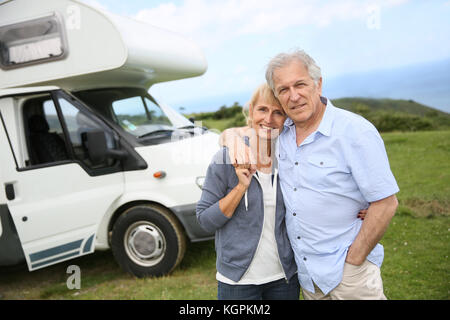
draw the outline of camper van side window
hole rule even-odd
[[[115,145],[113,136],[109,133],[105,131],[103,127],[94,119],[81,111],[64,98],[59,98],[58,100],[70,139],[71,144],[73,149],[75,158],[81,161],[89,167],[92,168],[100,168],[112,166],[114,164],[114,160],[110,159],[106,159],[104,163],[93,165],[89,158],[88,153],[85,133],[91,131],[96,131],[100,130],[105,132],[108,149],[114,149]]]
[[[44,115],[47,121],[49,127],[49,131],[57,133],[59,136],[63,137],[63,132],[61,124],[59,120],[53,100],[46,100],[48,101],[44,101],[43,105],[44,111]]]
[[[65,58],[68,52],[65,32],[61,17],[55,14],[0,27],[0,67],[3,69],[8,69]]]
[[[69,160],[69,156],[61,124],[57,114],[56,108],[51,98],[50,94],[44,94],[24,100],[23,108],[24,126],[26,129],[26,141],[28,148],[28,160],[25,161],[25,166],[34,165],[40,165]]]

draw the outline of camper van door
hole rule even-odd
[[[20,159],[20,148],[23,144],[18,137],[23,134],[23,126],[19,126],[16,120],[22,118],[15,114],[19,108],[0,108],[0,115],[0,165],[2,169],[2,188],[9,187],[9,194],[7,204],[16,228],[25,256],[30,271],[93,252],[95,245],[95,240],[97,229],[103,215],[111,209],[115,200],[123,194],[124,186],[124,177],[121,171],[109,174],[89,175],[79,162],[70,159],[58,162],[21,168]]]

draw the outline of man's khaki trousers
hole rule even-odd
[[[346,263],[344,264],[343,279],[339,285],[326,295],[314,284],[315,294],[303,289],[303,297],[307,300],[387,300],[383,292],[383,285],[379,268],[374,264],[366,260],[361,266],[356,266]]]

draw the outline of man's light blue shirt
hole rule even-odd
[[[278,141],[279,177],[286,207],[286,221],[289,238],[293,247],[298,268],[298,274],[301,286],[314,294],[314,282],[326,295],[342,281],[343,270],[348,248],[354,242],[363,222],[356,216],[360,210],[368,208],[370,202],[380,200],[397,193],[399,189],[390,168],[383,141],[375,127],[361,116],[333,106],[328,99],[326,109],[318,129],[307,137],[301,144],[297,147],[295,125],[291,119],[287,119]],[[381,244],[377,244],[366,259],[380,267],[384,257],[384,250]]]

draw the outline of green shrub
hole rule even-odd
[[[352,105],[350,110],[362,116],[369,121],[381,132],[404,131],[408,131],[429,130],[436,129],[440,125],[434,120],[439,117],[433,114],[431,115],[435,118],[421,116],[402,112],[393,112],[382,110],[373,110],[368,106],[362,103]]]
[[[242,106],[241,106],[236,102],[230,107],[225,106],[221,106],[219,110],[214,113],[213,112],[212,118],[216,120],[230,118],[236,117],[235,116],[242,113]]]
[[[400,113],[392,113],[384,111],[377,111],[369,114],[367,118],[380,132],[401,131],[409,131],[430,130],[434,128],[433,122],[429,119],[419,116]]]
[[[237,114],[233,117],[233,118],[229,123],[229,127],[241,127],[247,125],[245,117],[242,112]]]

